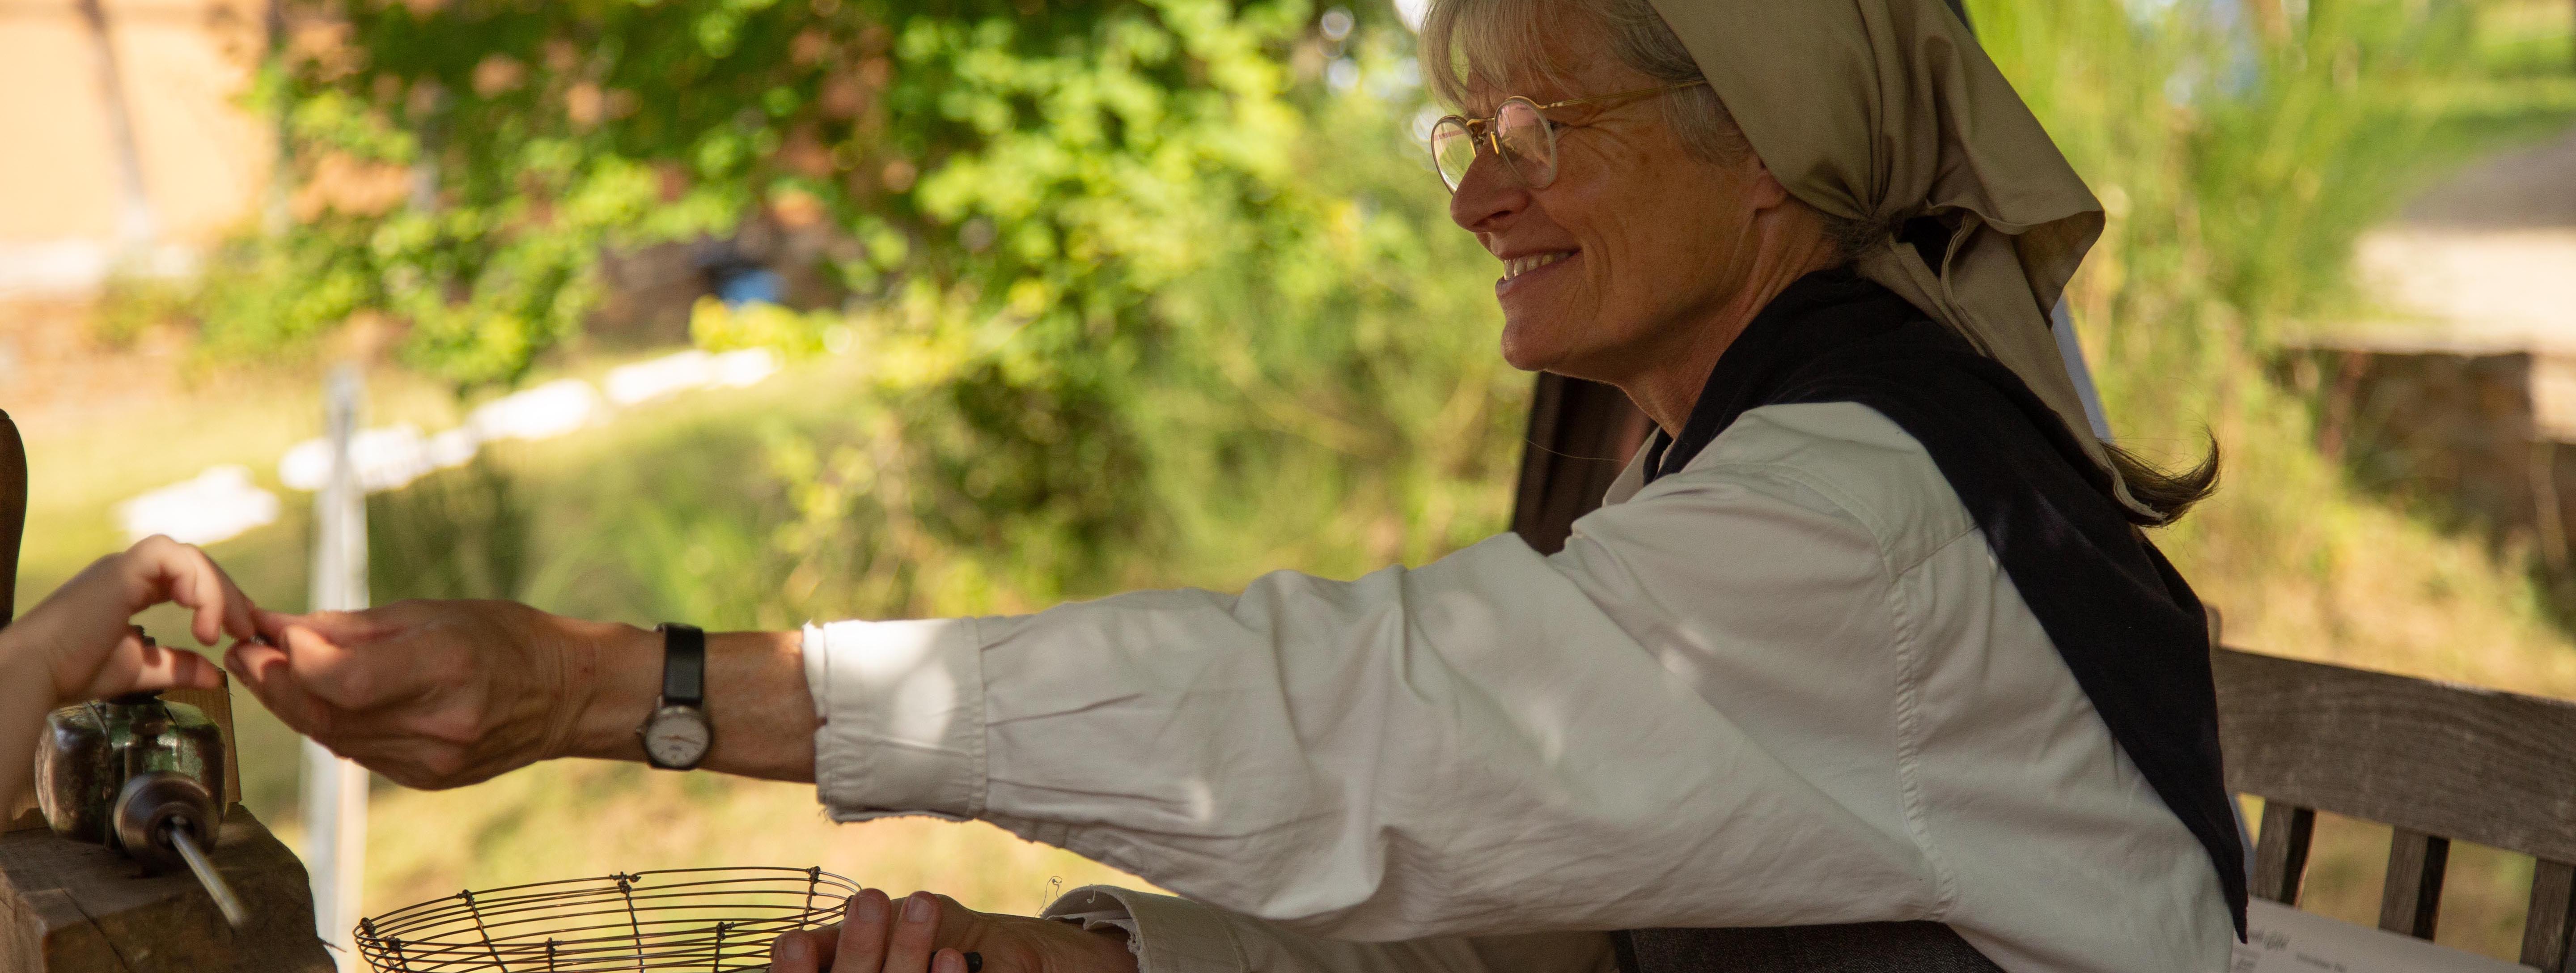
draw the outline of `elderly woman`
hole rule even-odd
[[[833,623],[790,633],[700,634],[573,622],[504,603],[398,605],[366,613],[262,620],[277,647],[240,646],[230,664],[288,722],[404,783],[453,787],[542,758],[575,755],[809,780],[838,821],[907,813],[981,819],[1132,871],[1179,895],[1079,889],[1039,919],[975,914],[937,896],[856,895],[841,929],[778,941],[777,971],[1130,970],[1816,970],[2205,971],[2225,968],[2245,897],[2239,833],[2220,777],[2203,612],[2143,534],[2208,491],[2215,464],[2180,478],[2159,474],[2089,436],[2045,314],[2102,224],[2095,202],[1955,16],[1932,0],[1434,0],[1422,39],[1437,90],[1462,108],[1433,138],[1454,219],[1502,261],[1503,353],[1513,364],[1616,384],[1660,429],[1559,555],[1542,556],[1511,535],[1346,584],[1282,571],[1237,594],[1142,592],[1020,617]]]

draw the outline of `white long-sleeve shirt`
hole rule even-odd
[[[818,713],[817,792],[840,821],[914,812],[985,820],[1141,875],[1201,905],[1164,900],[1132,920],[1150,970],[1352,968],[1353,960],[1297,964],[1321,939],[1376,942],[1378,969],[1472,969],[1473,945],[1438,937],[1658,927],[1715,927],[1928,919],[1949,924],[2006,971],[2222,971],[2233,931],[2207,855],[2116,745],[1961,504],[1919,443],[1866,406],[1828,402],[1751,410],[1682,469],[1646,485],[1635,463],[1553,557],[1502,535],[1415,569],[1389,568],[1346,583],[1279,571],[1233,595],[1199,590],[1138,592],[1016,617],[839,623],[807,629],[805,659]],[[1156,965],[1156,941],[1221,934],[1235,954],[1194,948]],[[1095,907],[1057,906],[1104,921],[1148,897],[1086,892]],[[1575,970],[1599,959],[1595,935],[1563,945]]]

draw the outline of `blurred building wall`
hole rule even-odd
[[[96,33],[79,0],[0,0],[0,294],[79,291],[95,284],[117,258],[126,203],[107,93],[103,88]],[[256,214],[272,155],[273,129],[238,105],[264,41],[262,0],[98,0],[132,121],[145,197],[150,205],[158,265],[167,265]]]

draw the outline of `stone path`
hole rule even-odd
[[[2576,131],[2552,143],[2509,153],[2476,164],[2411,203],[2392,224],[2365,234],[2358,251],[2363,282],[2394,309],[2419,321],[2364,329],[2374,340],[2472,348],[2576,351]]]

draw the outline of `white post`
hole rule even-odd
[[[308,739],[304,741],[303,810],[307,833],[305,858],[311,879],[318,934],[336,949],[335,959],[343,971],[364,970],[354,942],[354,928],[361,918],[369,772]],[[310,607],[314,610],[359,610],[369,606],[365,504],[350,452],[364,387],[357,366],[346,363],[335,368],[326,385],[326,435],[331,445],[332,464],[329,482],[315,496],[317,529],[310,581]]]

